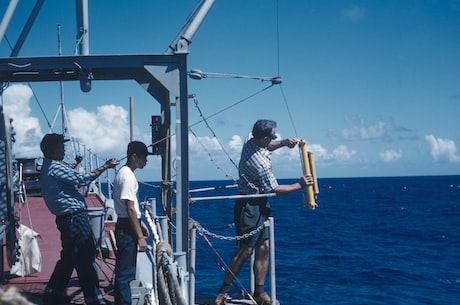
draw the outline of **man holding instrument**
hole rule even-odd
[[[270,215],[270,208],[266,197],[259,198],[241,198],[236,200],[234,210],[234,218],[237,236],[247,235],[238,241],[239,247],[232,257],[221,287],[215,301],[216,305],[226,304],[229,289],[234,278],[239,272],[246,259],[250,257],[255,249],[256,253],[254,265],[255,287],[253,298],[258,305],[270,305],[270,296],[263,290],[269,262],[269,229],[263,226]],[[254,125],[252,131],[252,138],[245,143],[243,147],[239,164],[239,193],[244,195],[276,193],[278,195],[285,194],[302,189],[314,183],[311,175],[302,176],[297,183],[284,185],[278,183],[272,171],[270,152],[284,146],[292,148],[296,145],[296,141],[291,138],[276,141],[276,122],[271,120],[258,120]]]
[[[96,256],[96,248],[84,196],[80,191],[80,187],[87,186],[107,169],[116,167],[120,162],[115,159],[109,159],[103,165],[89,173],[79,173],[63,162],[65,154],[65,142],[70,141],[60,134],[52,133],[44,136],[40,144],[41,149],[44,155],[44,159],[40,174],[40,179],[43,197],[50,212],[56,216],[56,224],[61,236],[61,243],[62,247],[60,258],[57,262],[45,290],[43,297],[43,305],[50,305],[67,304],[70,300],[66,293],[67,287],[74,269],[76,270],[81,288],[87,305],[105,305],[111,303],[103,298],[99,285],[99,279],[94,261]]]

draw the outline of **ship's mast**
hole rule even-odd
[[[89,25],[88,18],[88,0],[76,0],[77,24],[77,31],[76,44],[75,55],[89,55],[89,28],[88,23]]]
[[[61,119],[62,133],[65,137],[67,130],[65,120],[64,98],[64,96],[63,81],[60,81],[60,103]],[[57,25],[58,37],[58,56],[62,56],[61,36],[61,25],[59,24]]]

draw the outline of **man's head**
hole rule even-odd
[[[135,168],[144,168],[147,162],[147,156],[150,154],[147,147],[143,142],[137,141],[133,141],[128,144],[127,151],[127,153],[128,163]]]
[[[69,139],[65,139],[63,135],[54,133],[46,134],[43,138],[40,144],[40,148],[46,158],[50,158],[50,159],[62,161],[64,157],[65,150],[64,145],[65,142],[69,141]]]
[[[252,130],[252,134],[255,139],[260,140],[266,138],[270,140],[274,140],[276,137],[275,131],[277,125],[275,121],[271,120],[262,119],[257,121],[254,125]]]

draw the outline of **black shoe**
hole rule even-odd
[[[52,293],[44,293],[43,296],[43,305],[65,305],[70,304],[70,297]]]

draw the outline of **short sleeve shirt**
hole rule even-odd
[[[133,201],[137,216],[138,220],[141,216],[137,197],[138,187],[138,182],[135,176],[133,171],[127,166],[123,166],[118,172],[115,178],[114,185],[114,206],[118,217],[126,218],[128,217],[126,204],[124,200]]]
[[[62,161],[52,160],[48,158],[44,158],[43,164],[40,173],[40,180],[43,196],[46,204],[51,213],[58,216],[74,211],[80,210],[86,208],[86,203],[83,194],[80,192],[79,187],[88,185],[91,181],[91,173],[80,173],[71,168]]]
[[[279,185],[272,171],[271,154],[266,148],[259,147],[254,143],[254,139],[250,139],[245,143],[243,147],[239,164],[239,184],[238,189],[241,194],[270,193]]]

